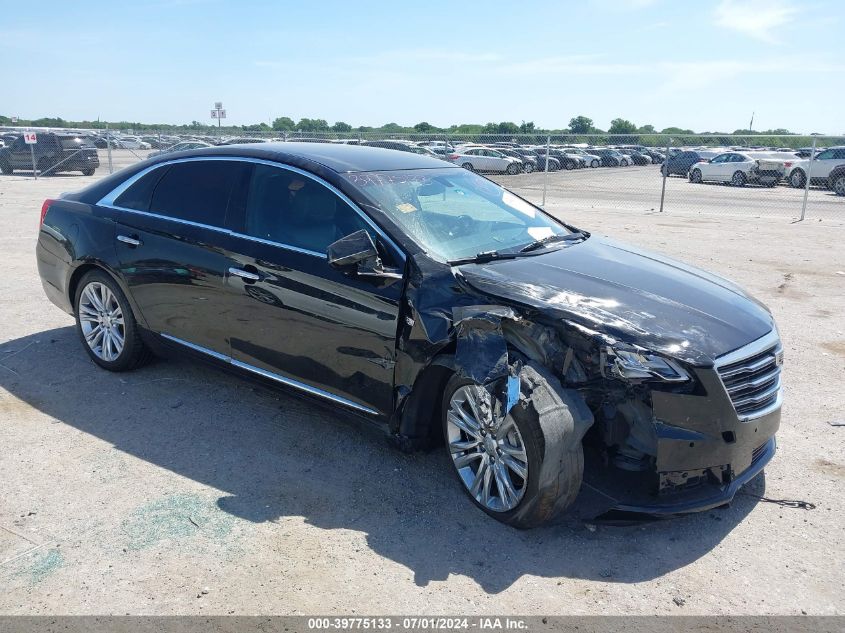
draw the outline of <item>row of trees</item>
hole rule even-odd
[[[697,135],[693,130],[673,127],[658,130],[651,124],[639,126],[628,120],[621,118],[613,119],[607,131],[597,128],[591,118],[581,115],[571,118],[567,128],[555,129],[539,129],[532,121],[518,123],[510,122],[453,125],[445,128],[436,126],[424,121],[412,126],[403,126],[393,122],[378,127],[364,126],[355,127],[340,120],[330,125],[325,119],[302,118],[296,121],[286,116],[278,117],[269,124],[264,122],[238,126],[227,126],[222,129],[228,133],[249,132],[362,133],[409,134],[450,134],[461,135],[484,134],[550,134],[555,135],[566,134],[589,135],[611,134],[616,135],[641,135],[646,134]],[[58,117],[46,117],[32,120],[19,120],[15,125],[22,126],[66,128],[103,129],[109,127],[113,129],[193,131],[217,131],[217,126],[196,121],[181,125],[119,121],[114,122],[94,121],[67,121]],[[783,128],[761,131],[742,129],[732,132],[702,132],[701,135],[758,135],[765,136],[794,134]],[[0,125],[6,126],[13,125],[10,117],[0,115]]]

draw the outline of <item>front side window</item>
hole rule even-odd
[[[539,209],[481,176],[464,169],[441,169],[407,170],[348,174],[344,176],[372,204],[380,209],[414,241],[436,259],[450,261],[474,256],[479,253],[494,251],[500,252],[517,251],[522,247],[552,235],[566,235],[569,231]]]
[[[711,164],[712,163],[716,164],[726,162],[730,159],[730,155],[726,154],[722,154],[717,156],[711,160]]]
[[[816,155],[818,156],[815,157],[819,160],[833,159],[834,155],[833,150],[826,150]]]
[[[154,213],[186,221],[217,227],[225,226],[227,209],[231,193],[249,167],[248,163],[237,161],[206,160],[208,161],[192,161],[172,164],[158,183],[153,192],[149,210]]]
[[[247,198],[245,231],[248,235],[317,253],[324,254],[330,244],[343,237],[362,229],[374,232],[357,212],[325,186],[296,172],[258,163],[254,169]]]

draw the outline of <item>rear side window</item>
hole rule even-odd
[[[357,212],[330,190],[312,179],[285,169],[259,164],[254,168],[246,206],[246,233],[252,236],[318,253],[325,253],[329,244],[361,229],[368,230],[372,235],[373,231]]]
[[[166,166],[154,170],[143,176],[119,196],[115,200],[115,205],[123,208],[141,211],[149,211],[153,193],[160,180],[170,168]]]
[[[218,227],[225,226],[227,209],[234,186],[240,183],[244,173],[249,169],[249,164],[238,161],[193,161],[173,164],[161,178],[154,188],[149,208],[150,212],[182,220]]]

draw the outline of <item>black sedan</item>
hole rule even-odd
[[[661,167],[661,174],[670,176],[677,175],[688,177],[690,169],[696,163],[709,160],[716,156],[721,152],[709,150],[685,150],[676,153],[665,160]]]
[[[135,369],[156,354],[188,354],[331,404],[380,425],[397,446],[409,450],[442,444],[460,485],[478,507],[497,519],[520,528],[541,525],[568,509],[580,492],[586,461],[607,509],[663,515],[722,506],[773,457],[780,416],[782,347],[770,311],[727,280],[570,226],[478,174],[414,153],[334,144],[279,143],[209,148],[165,155],[131,166],[80,191],[43,203],[37,249],[38,268],[47,298],[74,317],[81,344],[94,363],[112,372]]]

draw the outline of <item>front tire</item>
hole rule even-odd
[[[530,162],[526,162],[524,165],[524,169],[525,173],[533,173],[535,170],[534,164]]]
[[[474,171],[474,168],[472,164],[468,162],[466,162],[462,164],[462,166],[463,168],[469,171]]]
[[[129,303],[124,294],[114,279],[101,270],[86,273],[78,285],[74,301],[77,331],[87,353],[96,364],[105,369],[116,372],[132,370],[148,362],[152,357],[151,353],[140,338],[140,333]]]
[[[13,169],[9,163],[5,162],[0,162],[0,172],[5,175],[9,175],[13,174]]]
[[[82,174],[85,176],[91,176],[94,174],[95,170],[90,168],[88,169],[82,170]]]
[[[507,167],[506,169],[506,173],[510,175],[515,175],[519,173],[520,169],[518,164],[514,163],[510,163]]]
[[[744,173],[740,171],[736,171],[733,175],[731,179],[731,184],[736,187],[742,187],[746,185],[747,179]]]
[[[831,190],[835,192],[836,195],[841,196],[845,196],[845,174],[837,176],[833,181],[830,186]]]
[[[508,415],[496,424],[484,421],[481,412],[491,396],[483,387],[456,374],[446,384],[442,406],[442,421],[447,453],[465,492],[479,508],[495,519],[518,528],[532,528],[551,521],[573,503],[580,489],[583,473],[583,451],[580,434],[569,409],[541,372],[529,365],[521,368],[521,398]]]
[[[590,167],[593,168],[598,168],[600,165],[600,161],[597,159],[593,159],[590,164]]]

